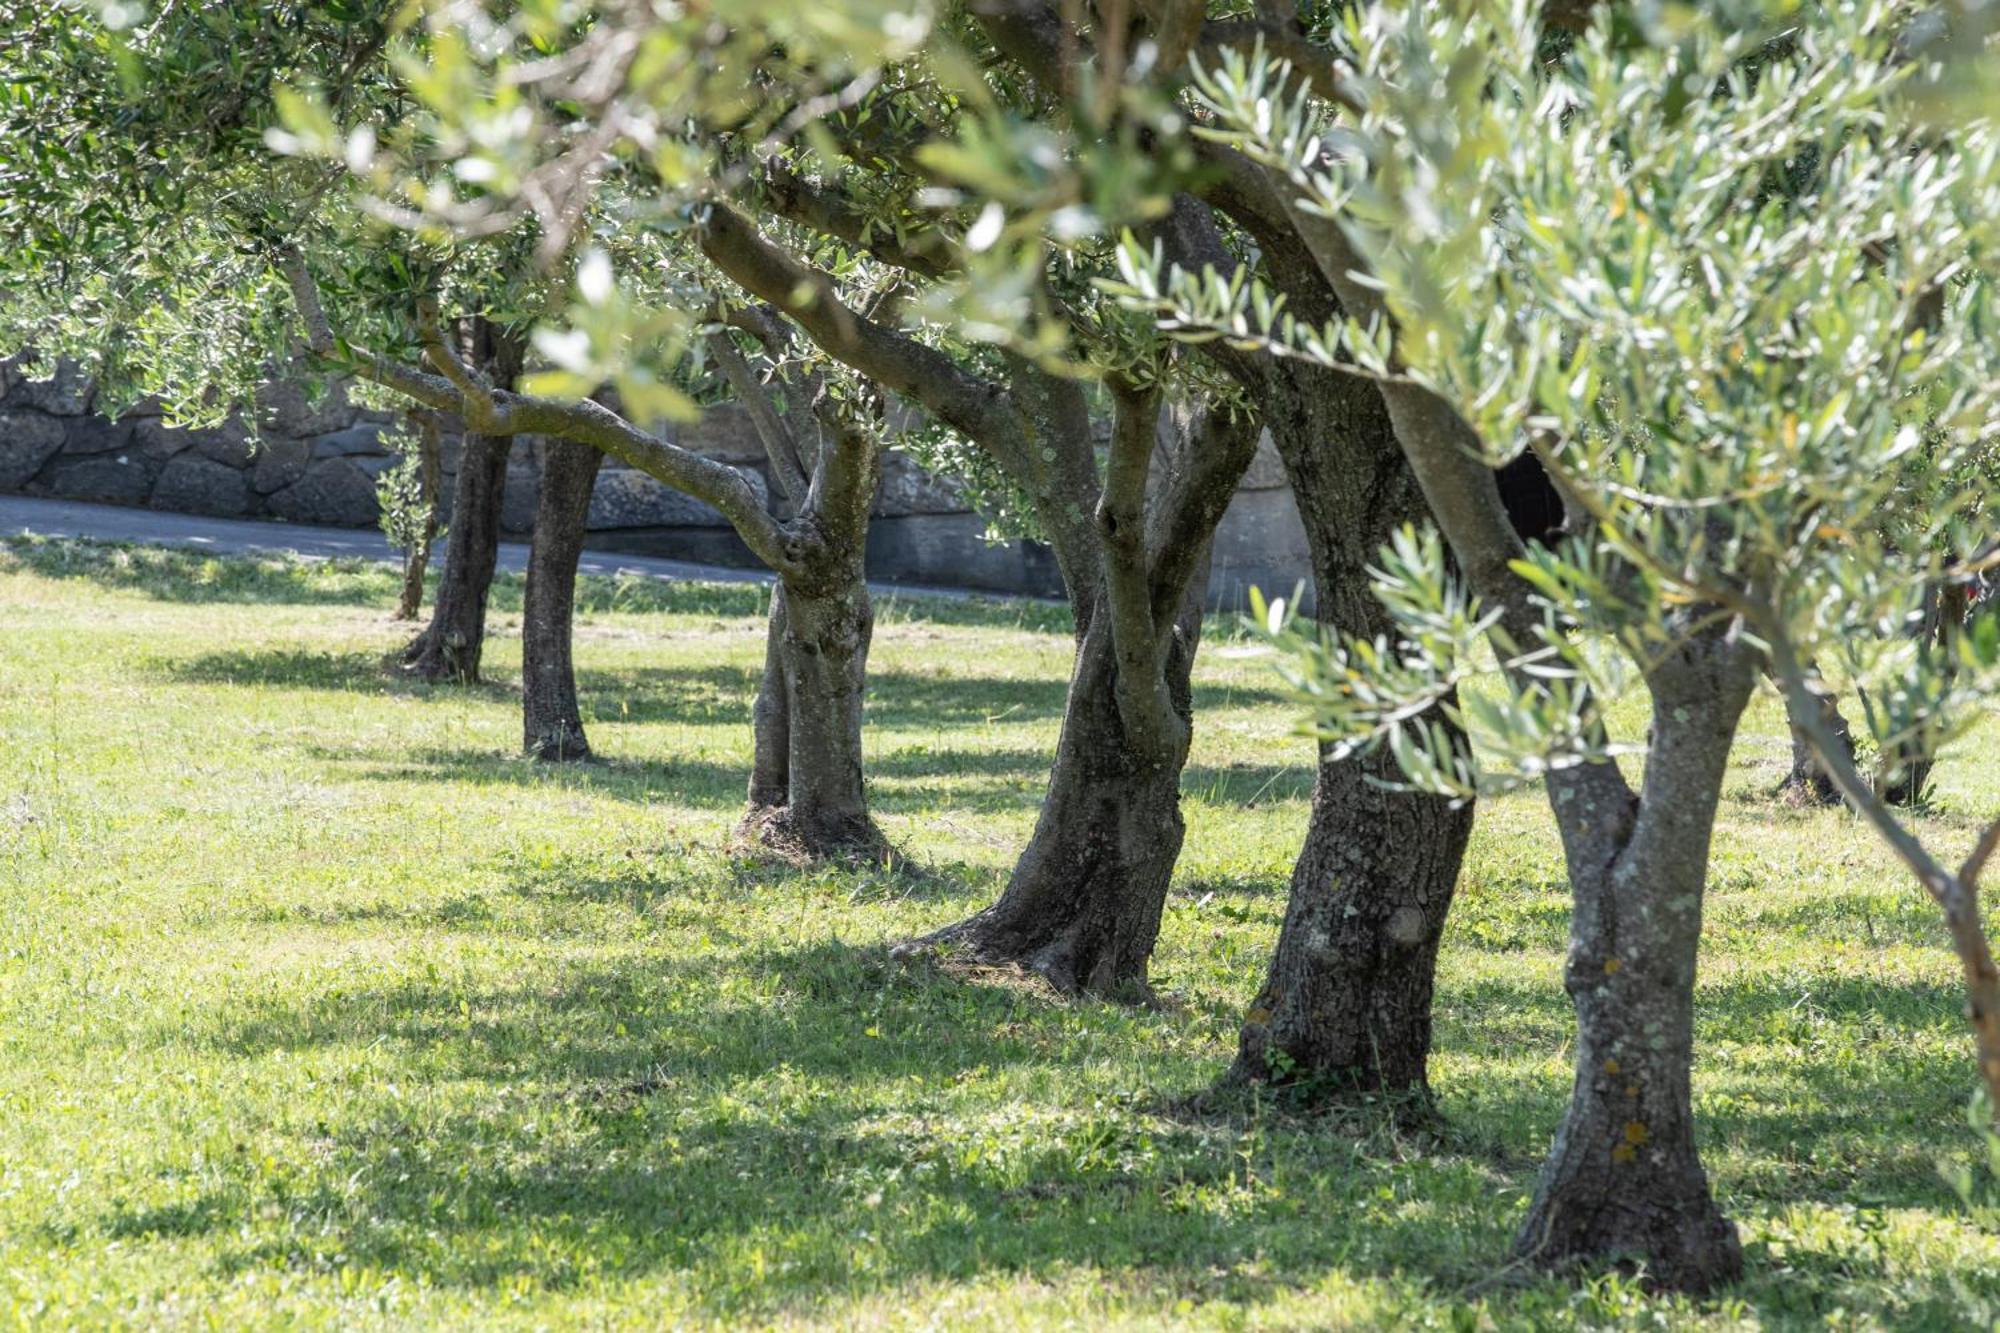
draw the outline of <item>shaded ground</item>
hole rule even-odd
[[[1267,1103],[1204,1119],[1176,1107],[1224,1066],[1274,933],[1310,787],[1309,758],[1259,656],[1219,634],[1203,654],[1186,853],[1160,941],[1161,1011],[1059,1002],[1017,979],[892,966],[881,946],[990,900],[1031,824],[1057,726],[1068,641],[1047,608],[900,602],[883,616],[869,743],[882,825],[928,866],[922,875],[777,871],[721,855],[742,794],[762,595],[756,588],[589,584],[578,652],[599,765],[551,772],[515,761],[518,583],[501,587],[488,688],[419,688],[384,670],[392,579],[379,565],[0,546],[0,1317],[38,1325],[599,1326],[729,1323],[1282,1327],[1990,1327],[2000,1312],[2000,1248],[1939,1181],[1937,1159],[1968,1156],[1961,1103],[1972,1082],[1953,969],[1930,908],[1844,815],[1779,809],[1763,798],[1788,759],[1775,707],[1760,699],[1730,778],[1705,945],[1697,1098],[1716,1187],[1746,1232],[1750,1280],[1706,1305],[1647,1299],[1628,1281],[1518,1285],[1496,1269],[1567,1089],[1569,1022],[1559,983],[1565,908],[1556,842],[1531,794],[1484,810],[1442,963],[1437,1074],[1447,1129],[1411,1138],[1370,1113],[1302,1121]],[[1943,769],[1934,832],[1963,835],[2000,792],[1979,737]]]

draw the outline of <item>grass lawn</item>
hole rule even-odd
[[[1435,1077],[1447,1126],[1435,1135],[1400,1133],[1379,1113],[1305,1118],[1268,1105],[1204,1119],[1179,1108],[1222,1068],[1272,942],[1306,812],[1310,759],[1259,649],[1216,638],[1201,656],[1186,844],[1155,963],[1163,1010],[1061,1001],[1024,982],[891,964],[883,946],[990,901],[1030,828],[1058,726],[1069,647],[1057,610],[1009,603],[882,605],[867,739],[879,819],[927,874],[804,873],[732,861],[723,848],[743,794],[763,592],[755,587],[590,583],[577,632],[582,694],[601,765],[554,771],[517,761],[519,579],[496,588],[486,687],[417,688],[380,665],[400,639],[387,567],[172,554],[43,542],[0,549],[0,1324],[617,1327],[722,1324],[934,1326],[1991,1328],[2000,1317],[2000,1228],[1967,1213],[1937,1168],[1975,1153],[1962,1108],[1974,1080],[1956,970],[1932,906],[1844,813],[1786,811],[1766,798],[1789,756],[1775,701],[1758,698],[1735,756],[1715,849],[1702,969],[1696,1098],[1709,1170],[1748,1247],[1750,1278],[1710,1303],[1648,1298],[1631,1282],[1535,1283],[1498,1270],[1568,1089],[1571,1022],[1559,981],[1567,903],[1555,834],[1534,793],[1483,808],[1440,965]],[[1926,832],[1956,850],[2000,797],[1993,724],[1945,762]]]

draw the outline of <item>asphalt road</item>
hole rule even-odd
[[[221,553],[280,552],[311,558],[352,557],[401,563],[379,531],[313,526],[261,520],[234,520],[179,514],[139,508],[27,497],[0,495],[0,538],[22,535],[83,538],[202,549]],[[596,575],[633,575],[671,580],[769,583],[773,576],[766,571],[700,564],[631,554],[585,550],[579,565],[580,573]],[[875,592],[960,598],[973,596],[1004,597],[926,585],[870,584]],[[502,542],[499,551],[500,568],[517,572],[526,569],[529,548],[525,543]],[[433,556],[433,568],[443,559],[442,543]]]

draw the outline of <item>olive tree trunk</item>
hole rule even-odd
[[[1042,976],[1058,990],[1131,997],[1146,993],[1149,963],[1185,828],[1179,804],[1179,783],[1186,750],[1163,759],[1132,743],[1115,704],[1115,658],[1106,612],[1085,607],[1055,762],[1035,829],[997,902],[940,935],[961,942],[979,961],[1016,963]],[[1175,626],[1165,681],[1183,718],[1191,719],[1189,680],[1201,621],[1199,598],[1191,596]]]
[[[1599,757],[1552,770],[1546,779],[1551,812],[1562,835],[1574,902],[1566,980],[1579,1020],[1573,1096],[1516,1242],[1518,1259],[1549,1269],[1606,1259],[1639,1264],[1655,1285],[1703,1292],[1740,1275],[1743,1255],[1734,1228],[1715,1205],[1696,1150],[1690,1097],[1693,989],[1709,843],[1730,745],[1758,668],[1754,650],[1711,607],[1695,606],[1677,615],[1678,646],[1647,671],[1655,713],[1642,792],[1635,792],[1614,763]],[[1515,570],[1524,553],[1477,435],[1451,405],[1413,382],[1384,379],[1379,385],[1397,437],[1466,581],[1496,612],[1509,644],[1534,644],[1544,622],[1530,586]],[[1356,276],[1366,269],[1335,221],[1288,205],[1286,215],[1350,317],[1387,318],[1379,290]]]
[[[755,745],[743,831],[764,844],[808,857],[885,859],[891,849],[871,817],[865,791],[862,734],[866,666],[874,617],[858,559],[853,554],[836,563],[848,568],[834,580],[784,580],[774,589],[769,621],[765,671],[753,711]]]
[[[405,649],[404,662],[411,674],[430,682],[474,684],[479,678],[487,602],[497,562],[501,505],[511,438],[468,434],[463,439],[442,571],[429,625]]]
[[[1375,784],[1400,778],[1392,758],[1380,753],[1365,759],[1321,760],[1305,843],[1294,867],[1286,912],[1267,975],[1246,1017],[1228,1082],[1270,1082],[1316,1096],[1340,1097],[1357,1093],[1408,1094],[1418,1110],[1427,1107],[1436,964],[1442,933],[1472,822],[1470,806],[1455,807],[1442,798],[1389,791]]]
[[[1240,1030],[1239,1053],[1224,1081],[1282,1083],[1307,1096],[1340,1097],[1357,1093],[1405,1094],[1427,1104],[1436,959],[1474,817],[1472,805],[1383,786],[1401,776],[1388,754],[1340,758],[1322,746],[1306,837],[1293,871],[1286,913],[1267,974]],[[1364,381],[1314,368],[1270,367],[1265,413],[1293,488],[1313,557],[1318,619],[1327,626],[1367,639],[1395,633],[1393,622],[1372,589],[1369,566],[1400,524],[1428,521],[1428,510],[1404,458],[1379,392]]]
[[[1877,788],[1892,806],[1919,807],[1928,801],[1940,740],[1931,726],[1919,726],[1915,731],[1901,735],[1885,746],[1878,760]],[[1944,653],[1962,630],[1968,600],[1960,588],[1932,584],[1924,590],[1920,615],[1912,632],[1921,652]],[[1947,655],[1943,658],[1948,673],[1952,659]]]
[[[799,510],[786,529],[786,543],[770,607],[764,672],[753,710],[753,761],[740,835],[782,854],[804,859],[893,861],[893,849],[872,818],[866,796],[862,734],[867,661],[873,630],[873,612],[864,574],[867,531],[881,476],[881,423],[843,410],[822,385],[814,387],[813,432],[804,419],[787,422],[734,346],[716,346],[717,359],[749,410],[780,490]]]
[[[1795,705],[1787,699],[1787,716],[1791,747],[1791,768],[1778,793],[1787,803],[1800,806],[1835,805],[1841,803],[1841,795],[1827,767],[1820,761],[1808,736],[1807,720],[1797,714]],[[1841,712],[1836,698],[1828,691],[1814,695],[1811,705],[1818,721],[1843,749],[1849,761],[1853,761],[1854,749],[1850,726]]]
[[[1161,474],[1153,470],[1160,420],[1157,386],[1108,379],[1117,409],[1108,456],[1101,459],[1084,386],[1023,356],[1002,352],[991,378],[842,303],[827,274],[767,241],[740,212],[712,209],[697,236],[705,254],[748,292],[788,315],[822,350],[885,387],[911,398],[980,448],[1027,497],[1061,568],[1078,621],[1079,643],[1063,737],[1037,832],[1001,899],[984,913],[898,950],[906,953],[944,939],[964,940],[980,955],[1025,963],[1066,989],[1140,990],[1180,834],[1176,792],[1189,729],[1185,681],[1194,641],[1181,610],[1193,572],[1251,456],[1255,435],[1232,424]]]
[[[1820,760],[1806,734],[1816,728],[1850,765],[1857,759],[1851,728],[1834,695],[1821,684],[1812,694],[1813,719],[1798,715],[1800,704],[1787,695],[1787,711],[1792,747],[1792,768],[1780,793],[1793,804],[1840,804],[1842,796],[1826,764]],[[1873,786],[1891,806],[1918,806],[1927,798],[1939,741],[1929,728],[1922,727],[1892,739],[1877,758]],[[1949,652],[1974,605],[1972,587],[1948,585],[1927,587],[1911,634],[1921,652],[1942,652],[1949,671]],[[1870,703],[1864,692],[1862,702],[1865,710]]]
[[[1037,973],[1058,990],[1139,999],[1150,995],[1148,967],[1185,830],[1178,791],[1192,733],[1191,673],[1201,628],[1212,534],[1256,450],[1256,430],[1224,411],[1182,408],[1162,418],[1156,391],[1112,383],[1116,414],[1092,529],[1071,533],[1065,571],[1077,624],[1077,645],[1056,758],[1035,830],[995,904],[930,938],[960,943],[979,961],[1016,964]]]
[[[405,666],[413,675],[431,682],[475,683],[479,677],[487,601],[497,561],[505,478],[513,437],[468,433],[463,436],[442,574],[430,624],[404,651]],[[471,362],[497,386],[510,387],[522,367],[523,344],[481,317],[466,322],[463,334]]]
[[[1572,808],[1562,814],[1574,905],[1564,979],[1578,1023],[1574,1089],[1515,1243],[1518,1255],[1545,1268],[1608,1260],[1631,1263],[1655,1285],[1699,1293],[1733,1280],[1741,1273],[1742,1253],[1735,1227],[1716,1205],[1697,1151],[1691,1097],[1694,986],[1710,842],[1732,739],[1757,673],[1752,649],[1711,632],[1686,643],[1648,675],[1654,714],[1642,792],[1592,809],[1598,793],[1560,787],[1551,795]]]
[[[523,671],[523,741],[526,752],[541,762],[588,760],[591,753],[580,712],[572,658],[574,596],[578,565],[585,540],[590,502],[603,454],[589,445],[551,439],[543,443],[539,490],[526,582],[522,631]]]

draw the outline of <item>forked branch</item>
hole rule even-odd
[[[787,536],[741,473],[733,468],[657,438],[592,399],[566,402],[487,387],[478,382],[444,343],[434,316],[424,319],[426,350],[453,373],[433,373],[355,346],[335,334],[302,254],[287,246],[275,258],[290,287],[310,351],[435,410],[457,414],[469,429],[488,435],[539,434],[590,445],[719,510],[759,558],[780,574],[794,567]]]

